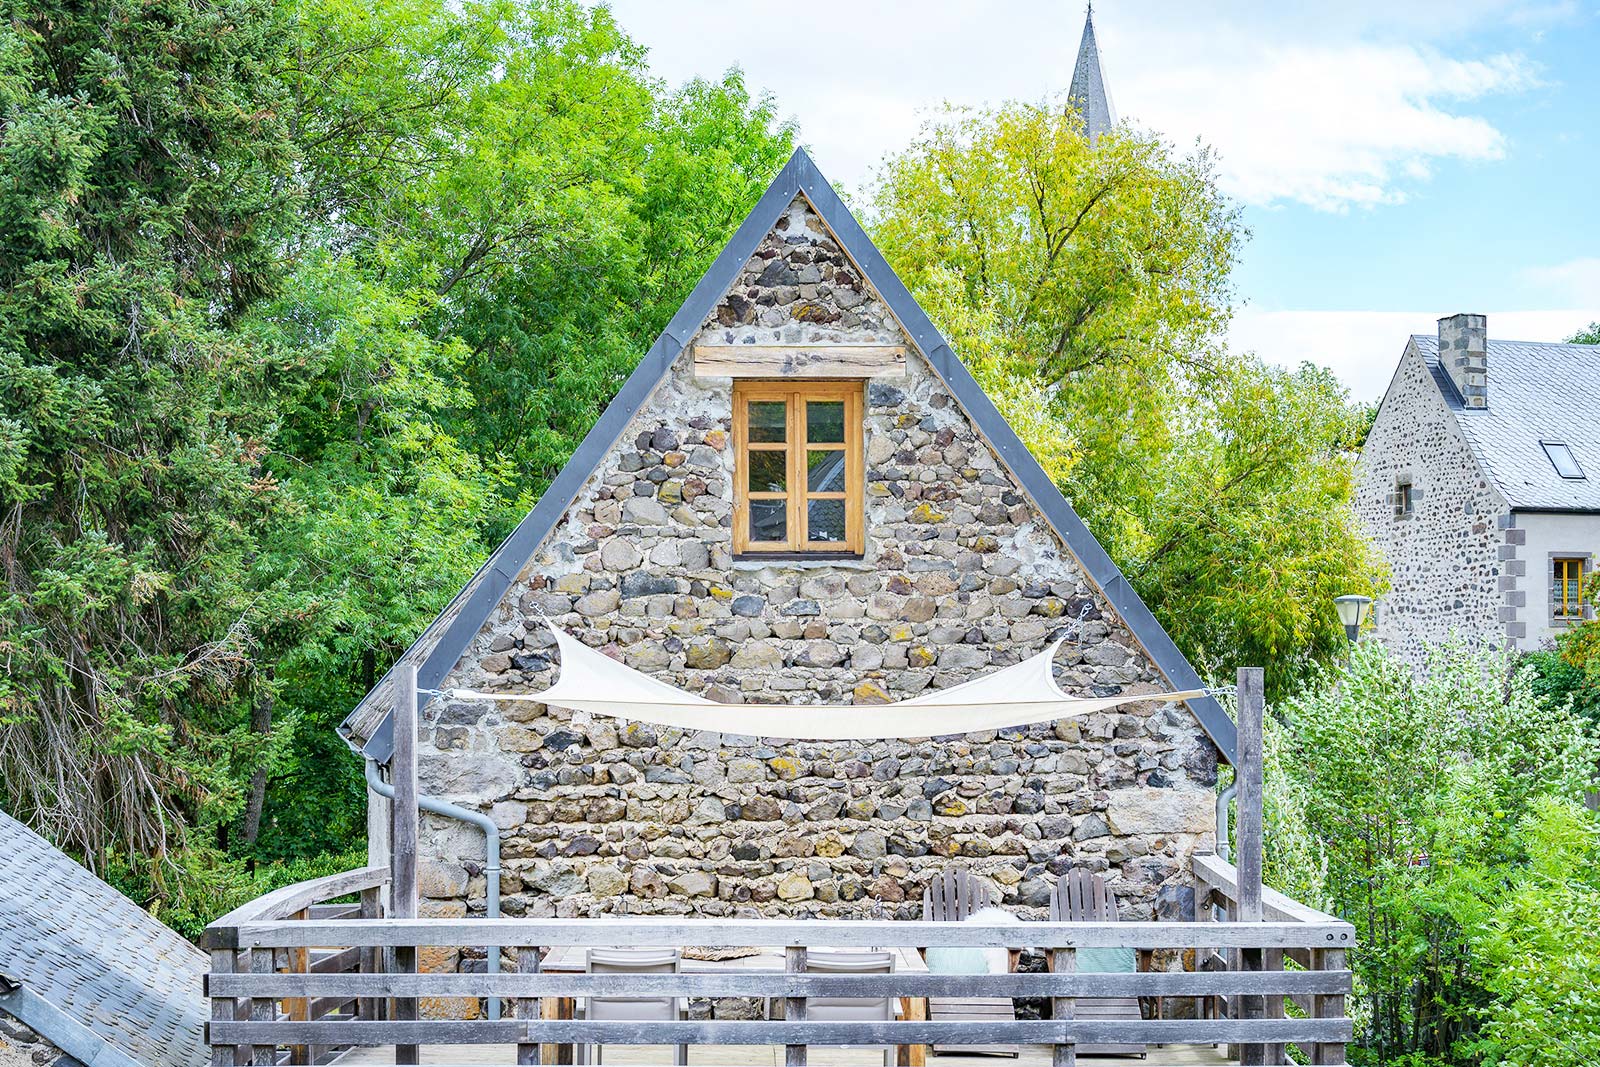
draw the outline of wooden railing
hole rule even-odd
[[[1033,1044],[1052,1046],[1056,1066],[1075,1064],[1077,1044],[1238,1044],[1243,1062],[1285,1063],[1287,1045],[1297,1045],[1316,1063],[1341,1064],[1352,1025],[1342,1012],[1351,979],[1342,959],[1354,940],[1352,926],[1288,901],[1263,922],[956,923],[836,920],[737,920],[657,918],[544,919],[409,919],[288,917],[303,913],[315,896],[377,888],[379,873],[371,870],[275,894],[267,913],[238,912],[210,926],[213,1063],[222,1067],[277,1062],[282,1049],[298,1064],[329,1046],[397,1046],[397,1062],[415,1062],[411,1045],[516,1045],[518,1063],[557,1062],[573,1043],[612,1045],[784,1045],[788,1067],[804,1066],[808,1046],[879,1046]],[[910,973],[850,975],[804,973],[808,946],[1045,948],[1052,973],[965,975]],[[539,972],[540,960],[558,947],[727,947],[782,946],[787,972],[735,971],[638,975]],[[617,995],[774,998],[786,1004],[783,1021],[596,1022],[564,1018],[550,1007],[571,998]],[[972,997],[1049,998],[1053,1017],[1045,1020],[929,1021],[917,1010],[888,1022],[808,1021],[807,998],[842,996],[882,998]],[[397,950],[469,946],[509,951],[518,963],[516,972],[419,974],[372,966],[334,972],[283,965],[307,951],[353,951],[370,963]],[[1175,951],[1214,961],[1232,952],[1278,962],[1262,969],[1078,974],[1077,950],[1107,947]],[[1194,1003],[1224,998],[1242,1010],[1212,1018],[1076,1019],[1075,1000],[1096,997],[1191,998]],[[416,1020],[417,998],[506,998],[517,1007],[512,1018]],[[1194,871],[1205,891],[1226,895],[1230,867],[1203,856]],[[1307,1018],[1282,1010],[1289,998],[1314,1008]],[[1313,970],[1282,969],[1283,958],[1312,960]],[[345,1005],[343,1016],[317,1015],[315,1007]],[[312,1010],[280,1010],[298,1003]]]
[[[1269,997],[1218,994],[1208,1000],[1202,1013],[1214,1018],[1283,1019],[1293,1009],[1311,1018],[1339,1018],[1345,1015],[1345,996],[1349,989],[1346,952],[1352,947],[1348,941],[1270,946],[1255,955],[1220,940],[1212,953],[1196,954],[1196,968],[1224,972],[1261,971],[1269,973],[1284,972],[1286,961],[1307,972],[1344,974],[1341,990],[1307,991],[1274,990]],[[1229,927],[1238,921],[1239,898],[1237,870],[1215,854],[1192,856],[1197,919],[1221,915],[1213,929]],[[1263,885],[1261,892],[1262,919],[1272,922],[1313,926],[1338,920]],[[1285,1052],[1281,1042],[1269,1044],[1255,1059],[1255,1050],[1238,1049],[1242,1064],[1284,1062]],[[1311,1064],[1345,1064],[1344,1048],[1321,1047],[1306,1051]]]
[[[377,975],[387,969],[379,948],[336,941],[303,940],[293,945],[239,947],[236,933],[243,924],[274,923],[286,925],[363,923],[383,918],[383,892],[389,881],[389,868],[374,866],[299,883],[271,892],[219,918],[209,926],[201,942],[212,958],[207,983],[213,1023],[246,1020],[268,1024],[287,1023],[330,1025],[381,1018],[380,1007],[332,986],[327,993],[317,992],[316,980],[360,974]],[[350,1044],[345,1041],[305,1041],[287,1045],[283,1058],[275,1047],[229,1049],[224,1059],[214,1049],[213,1062],[275,1064],[282,1058],[296,1064],[316,1064],[332,1046]],[[248,974],[265,977],[292,976],[308,980],[309,987],[286,997],[238,995],[228,992],[228,979]],[[327,903],[351,895],[359,897],[356,903]]]

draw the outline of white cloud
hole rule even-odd
[[[1226,188],[1251,204],[1300,202],[1331,210],[1398,201],[1446,162],[1495,160],[1508,151],[1505,136],[1476,107],[1487,98],[1528,89],[1538,81],[1534,65],[1513,51],[1476,55],[1462,41],[1476,30],[1493,27],[1502,41],[1510,24],[1525,34],[1573,16],[1570,0],[1548,3],[1501,0],[1351,0],[1336,7],[1255,1],[1199,6],[1185,0],[1152,0],[1139,4],[1106,5],[1095,15],[1109,87],[1123,115],[1185,144],[1198,137],[1218,148]],[[1082,26],[1081,5],[1018,0],[980,5],[961,0],[903,3],[811,0],[804,12],[776,0],[612,0],[620,22],[651,50],[653,69],[673,82],[741,65],[753,87],[772,89],[785,113],[795,116],[824,173],[856,189],[883,154],[904,148],[928,110],[945,100],[965,104],[1039,98],[1068,84]]]
[[[1483,161],[1501,158],[1507,149],[1503,133],[1469,106],[1486,97],[1525,90],[1538,82],[1533,64],[1518,54],[1498,54],[1479,59],[1453,58],[1428,45],[1401,41],[1381,42],[1341,33],[1303,35],[1278,28],[1234,25],[1207,35],[1200,49],[1187,36],[1145,26],[1109,27],[1105,33],[1119,49],[1105,60],[1112,70],[1125,66],[1120,97],[1130,118],[1184,142],[1198,138],[1218,148],[1224,189],[1249,204],[1297,202],[1326,210],[1399,202],[1442,161]],[[1133,53],[1122,62],[1121,45]]]
[[[1600,304],[1600,257],[1586,257],[1551,266],[1531,268],[1523,272],[1527,281],[1546,290],[1552,301],[1567,301],[1594,306]]]
[[[1409,335],[1435,333],[1437,318],[1465,309],[1407,312],[1294,310],[1258,311],[1246,308],[1236,314],[1229,337],[1231,347],[1250,351],[1273,363],[1293,367],[1306,360],[1331,368],[1349,388],[1353,399],[1363,401],[1379,400],[1387,387]],[[1531,311],[1487,311],[1489,336],[1528,341],[1561,341],[1600,318],[1600,298],[1586,308]]]

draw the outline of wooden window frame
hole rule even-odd
[[[860,380],[807,380],[735,379],[733,391],[734,473],[735,478],[733,544],[735,557],[754,558],[860,558],[864,553],[865,531],[864,502],[864,383]],[[807,450],[843,451],[846,455],[844,492],[811,493],[807,489]],[[806,439],[805,402],[844,400],[844,442],[811,442]],[[838,499],[845,502],[845,539],[841,541],[808,542],[808,500]],[[749,457],[752,451],[787,451],[785,493],[751,492],[749,488]],[[752,541],[750,534],[750,502],[765,499],[786,500],[786,541]],[[782,443],[749,441],[749,404],[761,401],[783,401],[786,405],[785,439]]]
[[[1551,615],[1553,623],[1566,624],[1582,622],[1588,617],[1587,605],[1584,596],[1584,586],[1589,578],[1590,557],[1586,555],[1559,555],[1553,554],[1551,558]],[[1568,585],[1571,579],[1568,571],[1575,567],[1577,572],[1576,577],[1577,590],[1575,599],[1568,599]]]

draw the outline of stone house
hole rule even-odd
[[[410,650],[424,688],[538,692],[557,671],[547,622],[639,670],[720,701],[876,704],[963,681],[1034,654],[1065,632],[1056,678],[1076,696],[1202,687],[1192,669],[803,152],[796,152],[531,513]],[[542,704],[435,699],[420,712],[419,789],[493,815],[504,852],[499,884],[505,914],[579,916],[613,912],[916,917],[924,881],[950,863],[992,879],[1009,908],[1042,918],[1055,876],[1075,865],[1106,873],[1129,919],[1183,911],[1189,854],[1214,847],[1216,766],[1233,753],[1234,723],[1209,696],[1178,705],[1144,702],[1082,719],[974,735],[861,743],[796,743],[768,737],[697,733],[574,715]],[[423,914],[479,914],[485,905],[484,838],[469,825],[429,815],[421,833]],[[392,752],[387,678],[341,726],[352,746],[381,765]],[[373,818],[375,862],[383,862],[381,801]]]
[[[1600,346],[1491,340],[1484,315],[1460,314],[1439,320],[1437,335],[1410,336],[1363,449],[1356,500],[1358,515],[1392,569],[1390,590],[1375,606],[1375,634],[1415,664],[1423,663],[1428,646],[1452,635],[1533,650],[1594,611],[1581,596],[1600,542]]]

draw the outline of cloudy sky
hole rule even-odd
[[[1236,279],[1244,302],[1233,331],[1233,342],[1286,365],[1309,359],[1334,367],[1360,400],[1381,396],[1407,333],[1432,331],[1436,317],[1458,311],[1487,312],[1491,336],[1558,340],[1600,315],[1600,0],[1373,0],[1198,3],[1175,0],[1100,0],[1094,16],[1108,85],[1120,116],[1187,146],[1199,137],[1219,152],[1225,189],[1241,203],[1251,232]],[[611,0],[619,21],[650,50],[655,72],[673,82],[741,66],[753,88],[770,90],[825,174],[852,190],[861,188],[884,153],[900,149],[941,101],[969,104],[1038,97],[1067,85],[1084,21],[1080,0],[852,0]]]

